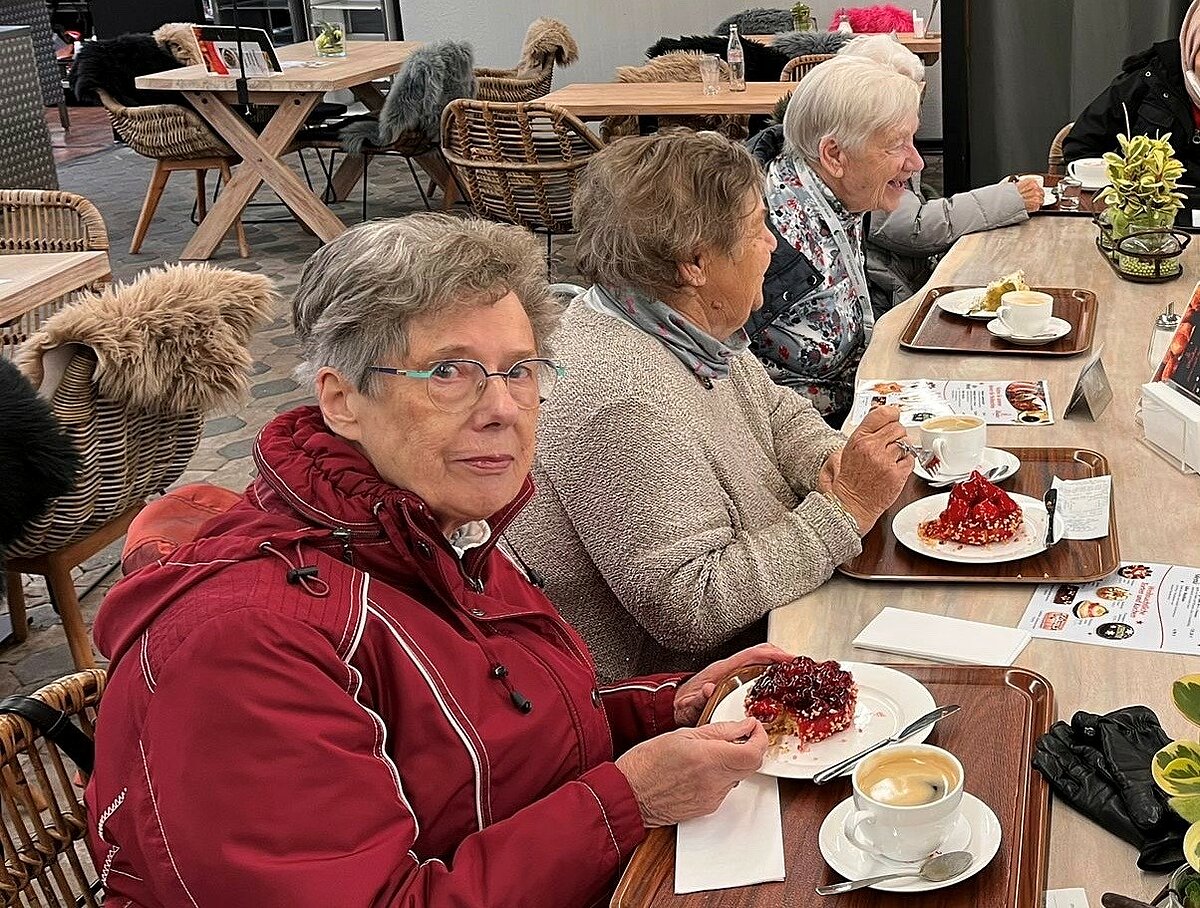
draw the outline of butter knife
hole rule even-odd
[[[937,708],[922,716],[895,734],[851,756],[816,773],[812,779],[815,784],[823,784],[839,776],[870,754],[888,745],[906,740],[943,718],[960,710],[960,705],[946,705]]]
[[[1054,532],[1054,521],[1058,496],[1058,488],[1049,488],[1044,495],[1044,503],[1047,513],[1047,526],[1045,543],[1046,547],[1050,547],[1055,543]]]

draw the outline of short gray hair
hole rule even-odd
[[[863,57],[892,68],[919,84],[925,82],[925,66],[918,57],[889,34],[872,34],[856,36],[838,51],[838,55]]]
[[[407,353],[408,327],[415,318],[460,307],[492,304],[511,291],[519,298],[530,320],[539,351],[543,351],[561,309],[551,296],[539,243],[523,228],[441,214],[423,213],[396,219],[374,221],[351,228],[313,254],[305,264],[293,301],[294,330],[302,345],[304,360],[298,371],[310,380],[322,366],[335,369],[366,394],[376,387],[369,367]]]
[[[920,110],[920,89],[917,84],[891,67],[857,56],[837,56],[820,64],[797,83],[784,116],[785,151],[799,156],[811,165],[818,161],[822,139],[830,136],[844,149],[860,151],[879,130],[896,126]]]

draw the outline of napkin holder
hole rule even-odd
[[[1145,441],[1185,473],[1200,473],[1200,406],[1163,382],[1151,382],[1142,385],[1140,415]]]

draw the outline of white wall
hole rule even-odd
[[[555,71],[555,87],[575,82],[602,82],[612,80],[615,67],[644,63],[644,51],[661,37],[710,33],[719,21],[733,13],[754,5],[789,7],[791,3],[766,0],[742,2],[727,0],[501,0],[489,3],[484,0],[401,0],[405,37],[411,40],[460,39],[472,43],[478,66],[510,66],[516,64],[526,28],[532,20],[542,15],[560,19],[568,25],[580,46],[580,61],[568,69]],[[940,136],[940,64],[927,74],[930,83],[922,113],[922,136]],[[824,27],[840,6],[864,4],[834,0],[809,0],[816,19]],[[927,14],[930,0],[920,0],[921,15]]]

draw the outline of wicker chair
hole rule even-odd
[[[103,219],[96,207],[86,198],[69,192],[50,190],[0,190],[0,254],[48,253],[109,250],[109,239]],[[6,325],[0,326],[0,355],[8,355],[48,318],[70,300],[69,296],[46,302]],[[98,284],[89,289],[100,289],[102,285]]]
[[[551,89],[555,63],[569,65],[576,61],[578,49],[565,24],[553,19],[538,19],[528,28],[524,41],[522,62],[511,68],[474,68],[478,83],[477,100],[508,103],[529,102],[548,94]]]
[[[562,108],[537,102],[504,104],[459,99],[447,106],[442,117],[442,151],[477,215],[490,219],[518,225],[547,235],[547,264],[550,268],[552,235],[573,232],[572,202],[579,175],[593,153],[603,145],[578,118]]]
[[[101,900],[99,877],[83,842],[86,832],[86,811],[77,777],[91,773],[94,750],[92,742],[97,711],[106,683],[106,673],[98,668],[73,674],[44,686],[29,697],[10,697],[0,702],[0,788],[4,865],[0,873],[0,906],[100,906]],[[66,723],[52,724],[66,717]]]
[[[231,163],[238,161],[235,152],[212,132],[197,114],[179,105],[163,104],[128,107],[115,100],[107,91],[97,89],[96,93],[108,114],[114,130],[134,152],[155,160],[155,168],[138,218],[130,248],[131,255],[139,252],[170,174],[178,170],[190,170],[196,173],[197,213],[201,221],[206,213],[205,179],[208,170],[217,170],[227,183],[231,177]],[[251,254],[240,216],[235,225],[239,254],[244,258]]]
[[[833,58],[835,54],[810,54],[792,58],[785,65],[780,75],[780,81],[798,81],[810,72],[819,64]]]
[[[1066,164],[1063,154],[1063,144],[1067,136],[1074,125],[1074,120],[1064,126],[1055,136],[1048,151],[1047,168],[1047,174],[1061,176],[1066,173]]]

